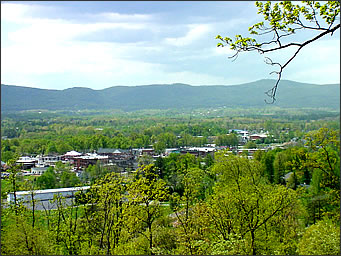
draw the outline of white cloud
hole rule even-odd
[[[185,46],[190,44],[195,41],[200,39],[200,38],[206,34],[211,30],[211,26],[208,24],[203,24],[195,25],[191,24],[193,25],[188,25],[189,30],[184,37],[170,37],[165,39],[165,42],[168,44],[176,46]]]
[[[20,4],[1,4],[2,19],[12,22],[20,23],[25,22],[24,26],[14,31],[1,31],[6,34],[11,44],[2,48],[2,53],[1,57],[3,78],[11,77],[15,77],[15,75],[36,76],[47,74],[57,74],[61,75],[66,72],[78,74],[93,73],[97,73],[99,77],[106,76],[112,72],[119,76],[123,74],[133,74],[131,68],[142,71],[149,68],[147,62],[127,60],[131,51],[131,45],[127,44],[121,44],[97,42],[83,42],[77,39],[77,37],[106,29],[125,29],[125,30],[145,28],[146,24],[139,22],[128,22],[130,17],[135,20],[145,20],[150,17],[147,15],[121,15],[113,13],[101,13],[108,18],[119,20],[121,18],[127,22],[101,22],[84,24],[58,19],[49,19],[33,18],[29,17],[30,12],[40,8],[40,6]],[[135,43],[134,46],[146,51],[152,51],[154,47],[145,47]]]
[[[2,1],[1,6],[1,20],[19,23],[23,22],[23,17],[28,15],[32,9],[33,8],[37,8],[34,6],[30,6],[23,4],[3,3]]]
[[[150,21],[153,17],[152,15],[142,14],[123,14],[112,12],[102,12],[104,13],[92,14],[87,14],[86,16],[103,20],[103,19],[106,20],[120,22],[126,21],[127,22],[137,22],[135,21],[143,22]]]
[[[81,24],[71,23],[64,21],[57,22],[53,20],[45,20],[40,22],[36,22],[30,26],[7,34],[9,39],[15,42],[27,43],[28,42],[51,42],[53,43],[62,42],[76,38],[79,36],[93,33],[97,31],[108,29],[114,30],[115,29],[123,29],[130,30],[141,29],[146,28],[144,24],[117,23],[103,23],[85,24]]]

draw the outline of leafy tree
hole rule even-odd
[[[257,148],[257,146],[255,142],[253,141],[248,141],[244,146],[244,148],[251,149]]]
[[[62,172],[60,178],[60,186],[65,188],[66,187],[73,187],[80,183],[80,181],[78,177],[75,175],[77,174],[68,170],[66,170]]]
[[[9,168],[7,171],[10,173],[9,178],[9,179],[11,186],[11,192],[13,192],[14,198],[13,202],[13,206],[15,210],[15,214],[17,217],[19,213],[18,210],[19,205],[18,204],[17,194],[16,193],[19,189],[19,187],[17,181],[17,176],[21,169],[21,166],[16,163],[19,158],[18,154],[17,156],[16,154],[15,157],[9,160],[8,159],[7,165],[8,163]]]
[[[309,132],[306,136],[307,143],[306,144],[309,148],[311,150],[307,156],[306,165],[315,171],[318,170],[322,173],[322,178],[315,178],[314,183],[315,188],[321,189],[321,193],[325,195],[328,203],[323,207],[324,215],[328,215],[339,220],[340,202],[340,148],[339,135],[337,131],[325,128],[322,128],[317,131]],[[320,185],[316,184],[318,180],[320,180]],[[317,173],[316,176],[320,176]]]
[[[294,185],[294,186],[296,190],[297,185],[307,183],[305,184],[310,184],[311,175],[309,166],[307,164],[307,149],[303,147],[295,147],[286,151],[289,162],[288,160],[285,165],[287,169],[294,173],[290,177],[291,180],[291,184]]]
[[[120,244],[125,223],[125,213],[126,209],[125,196],[125,187],[123,179],[115,173],[108,173],[103,177],[97,180],[97,181],[91,188],[89,192],[87,192],[84,203],[91,206],[85,208],[86,221],[83,224],[87,239],[87,241],[98,249],[97,253],[109,255],[116,254],[115,250]]]
[[[296,248],[293,242],[297,234],[297,212],[299,208],[298,196],[296,192],[281,185],[268,184],[267,179],[264,178],[262,169],[258,162],[247,159],[234,156],[225,157],[225,152],[216,154],[216,163],[212,171],[217,175],[217,181],[213,198],[218,201],[212,205],[213,209],[209,211],[217,232],[224,239],[228,239],[231,234],[237,234],[241,239],[245,239],[245,254],[278,254],[293,254]],[[218,219],[220,214],[221,221]]]
[[[75,255],[79,254],[81,246],[80,241],[80,234],[78,233],[79,213],[78,215],[79,208],[75,206],[75,200],[71,199],[68,204],[64,197],[59,194],[55,195],[52,201],[57,207],[56,211],[54,213],[54,218],[52,218],[52,231],[54,240],[56,244],[56,250],[57,254],[64,254]]]
[[[239,141],[238,138],[238,137],[235,133],[231,133],[227,135],[225,134],[217,136],[215,143],[220,146],[237,146]]]
[[[265,168],[265,174],[269,181],[272,183],[274,182],[274,166],[275,152],[272,150],[265,153],[264,154],[261,161],[263,164]]]
[[[138,166],[142,168],[143,167],[148,165],[153,164],[154,160],[153,157],[147,154],[143,154],[145,155],[140,156],[138,160]]]
[[[340,187],[339,181],[340,171],[340,147],[339,136],[337,131],[326,128],[322,128],[317,131],[313,131],[308,133],[305,137],[307,141],[306,145],[310,148],[312,152],[308,156],[307,163],[310,167],[318,169],[322,171],[324,175],[323,186],[328,187],[334,189],[339,189]]]
[[[317,223],[312,225],[305,230],[302,237],[299,242],[297,251],[299,255],[340,255],[340,226],[336,225],[329,220],[322,220]]]
[[[5,151],[3,148],[1,151],[1,161],[5,162],[5,163],[9,161],[11,159],[15,157],[15,153],[11,151]]]
[[[288,158],[286,152],[278,152],[275,156],[274,163],[273,161],[274,175],[274,183],[277,184],[284,184],[284,182],[283,178],[286,171],[286,164],[288,160]]]
[[[26,215],[22,215],[17,218],[17,223],[10,223],[4,228],[2,228],[1,247],[1,254],[4,255],[50,255],[54,254],[54,247],[53,240],[50,233],[42,228],[37,226],[33,227],[27,220]]]
[[[52,189],[57,187],[57,179],[56,174],[53,168],[54,167],[48,167],[48,168],[42,175],[38,177],[36,181],[38,186],[42,189]]]
[[[327,35],[333,35],[340,27],[338,20],[340,13],[340,3],[337,1],[328,1],[323,3],[311,1],[302,1],[302,4],[295,4],[290,1],[277,2],[275,3],[269,1],[265,3],[261,2],[255,2],[258,9],[258,14],[263,15],[264,20],[249,27],[250,35],[265,36],[269,34],[273,36],[271,40],[259,41],[251,37],[244,37],[240,35],[236,35],[234,40],[228,37],[224,37],[217,35],[216,39],[222,41],[216,45],[219,47],[229,46],[236,53],[230,58],[236,58],[240,52],[244,52],[255,51],[261,54],[271,53],[275,51],[292,48],[295,52],[282,64],[277,62],[273,62],[270,58],[266,57],[266,63],[273,66],[277,66],[279,70],[272,72],[278,75],[278,79],[274,87],[267,91],[266,93],[274,103],[278,85],[283,71],[287,66],[297,55],[301,50],[309,44]],[[286,39],[297,34],[301,30],[308,30],[314,32],[310,38],[306,38],[301,42],[293,42]]]
[[[147,253],[149,254],[153,254],[153,224],[157,217],[159,216],[161,207],[159,202],[166,200],[168,196],[168,189],[165,182],[158,177],[153,169],[156,168],[152,165],[147,165],[138,171],[137,175],[137,179],[128,185],[127,189],[128,193],[128,198],[130,205],[130,213],[131,221],[130,226],[131,230],[141,233],[148,241],[149,247]],[[145,226],[147,233],[143,232]]]
[[[177,231],[178,235],[178,243],[185,248],[179,253],[190,253],[191,255],[200,253],[197,250],[195,243],[199,240],[203,238],[200,234],[200,227],[198,218],[204,218],[202,211],[200,217],[195,214],[195,212],[201,209],[200,205],[196,204],[200,199],[204,199],[206,190],[207,191],[209,190],[205,186],[205,177],[207,176],[204,171],[198,168],[194,168],[186,171],[182,182],[184,187],[184,191],[181,196],[175,192],[172,196],[172,204],[175,215],[179,224]]]

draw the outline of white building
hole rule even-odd
[[[59,195],[68,198],[72,198],[77,191],[81,191],[86,190],[90,188],[90,186],[85,186],[81,187],[76,187],[66,188],[52,189],[38,190],[34,190],[34,199],[38,201],[45,201],[50,200],[54,198],[54,195]],[[31,191],[17,191],[16,194],[17,200],[22,200],[25,202],[30,202],[31,200]],[[11,192],[7,194],[7,202],[9,203],[14,202],[14,194],[15,193]]]

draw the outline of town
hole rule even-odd
[[[76,173],[77,177],[81,176],[83,171],[90,165],[100,164],[101,166],[110,168],[120,173],[125,173],[129,171],[135,172],[139,166],[139,159],[143,156],[149,156],[154,160],[160,157],[166,157],[173,153],[184,154],[188,154],[203,158],[209,153],[214,158],[214,153],[220,150],[228,150],[229,153],[246,156],[251,159],[253,155],[256,151],[264,151],[271,150],[275,148],[284,148],[289,145],[295,145],[295,139],[289,142],[265,145],[262,148],[258,147],[246,148],[245,144],[250,141],[254,142],[259,141],[263,142],[268,136],[269,132],[257,133],[249,135],[248,131],[236,129],[229,131],[238,135],[238,144],[234,146],[218,146],[215,144],[207,144],[202,147],[191,147],[167,148],[161,153],[157,153],[152,147],[148,148],[117,149],[109,148],[100,148],[90,153],[77,152],[73,150],[60,155],[58,154],[45,155],[27,156],[20,156],[16,163],[22,167],[20,174],[24,176],[31,175],[39,176],[45,172],[49,166],[55,167],[56,163],[60,162],[69,166],[71,171]],[[9,173],[6,172],[7,167],[5,162],[1,162],[1,178],[8,177]]]

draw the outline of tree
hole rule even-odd
[[[18,203],[17,196],[16,192],[18,191],[19,187],[17,183],[17,176],[21,169],[21,165],[19,165],[15,162],[19,159],[19,155],[15,155],[15,157],[9,160],[8,161],[7,163],[9,167],[8,172],[10,173],[9,178],[9,180],[11,184],[11,190],[13,193],[14,197],[13,206],[15,211],[15,215],[18,216],[19,212],[18,211]]]
[[[187,170],[182,182],[184,187],[184,190],[182,196],[175,192],[172,196],[172,202],[173,208],[176,218],[179,223],[178,232],[178,238],[179,242],[185,249],[179,253],[185,254],[190,253],[191,255],[199,253],[195,248],[195,241],[201,238],[200,233],[200,226],[197,220],[203,218],[203,214],[198,218],[198,216],[194,214],[196,210],[200,210],[201,208],[199,203],[196,203],[201,199],[203,199],[203,195],[207,188],[204,183],[206,176],[205,171],[198,168],[192,168]]]
[[[270,72],[277,74],[278,78],[274,86],[265,93],[270,97],[272,104],[276,99],[276,93],[281,77],[283,71],[288,65],[297,55],[301,50],[309,44],[327,35],[331,35],[340,28],[340,23],[337,21],[340,13],[340,5],[339,1],[329,1],[322,3],[311,1],[302,1],[302,4],[294,4],[290,1],[279,2],[273,3],[269,1],[265,3],[255,2],[258,9],[258,14],[263,15],[264,21],[255,24],[249,27],[250,34],[262,36],[272,35],[273,40],[258,41],[251,37],[244,37],[240,35],[236,35],[234,40],[228,37],[224,38],[218,34],[216,38],[222,41],[216,45],[219,47],[229,46],[236,53],[229,58],[237,58],[239,53],[244,52],[256,51],[261,54],[269,53],[285,49],[294,48],[294,53],[283,63],[273,62],[269,57],[265,57],[265,62],[270,65],[279,67],[278,71]],[[312,36],[298,43],[286,40],[301,30],[308,30],[314,33]]]
[[[226,152],[216,153],[216,163],[212,171],[217,175],[217,180],[213,195],[209,212],[211,218],[220,239],[227,240],[233,235],[245,240],[244,247],[244,251],[238,253],[244,254],[294,254],[296,248],[294,242],[297,235],[297,213],[300,208],[297,192],[281,185],[271,184],[263,176],[262,168],[259,162],[235,156],[225,156]]]
[[[52,189],[56,187],[57,183],[56,174],[54,171],[53,167],[48,167],[48,168],[42,175],[37,178],[37,185],[42,189]]]
[[[340,151],[339,132],[328,128],[322,128],[318,130],[310,132],[306,135],[307,145],[310,151],[307,155],[306,166],[313,170],[314,182],[315,191],[320,191],[317,197],[320,198],[322,194],[326,200],[326,204],[323,208],[323,215],[328,215],[339,220],[340,216],[339,214],[340,208]],[[314,174],[317,170],[319,172],[314,175]]]
[[[50,233],[42,228],[34,227],[28,222],[26,216],[21,215],[17,219],[17,223],[9,223],[6,227],[2,227],[1,234],[1,254],[4,255],[50,255],[54,254],[53,248],[53,244]]]
[[[217,138],[215,142],[217,145],[222,146],[234,146],[238,145],[238,137],[235,133],[231,133],[227,135],[226,134],[220,135]]]
[[[286,163],[288,160],[288,158],[286,152],[278,152],[275,156],[273,164],[274,174],[274,183],[277,184],[284,184],[284,179],[283,179],[286,169]]]
[[[255,142],[253,141],[248,141],[244,146],[244,148],[248,149],[252,149],[257,148],[257,146]]]
[[[124,213],[126,206],[124,195],[125,191],[125,186],[122,178],[115,173],[108,173],[94,184],[91,188],[89,192],[85,195],[87,200],[84,202],[91,207],[85,207],[86,220],[83,224],[86,232],[93,242],[98,248],[98,253],[108,255],[115,254],[115,250],[119,245],[124,224]]]
[[[146,237],[149,243],[149,249],[148,254],[153,254],[153,224],[157,217],[159,216],[161,207],[159,202],[166,200],[168,196],[168,189],[165,182],[158,177],[153,169],[156,168],[152,165],[148,165],[139,170],[138,169],[137,179],[128,185],[127,192],[128,190],[128,198],[130,205],[130,216],[132,220],[130,228],[141,234]],[[147,233],[141,231],[146,227],[147,229]]]
[[[265,174],[269,181],[272,183],[274,182],[274,166],[275,152],[272,150],[263,154],[262,160],[261,161],[264,165]]]
[[[303,255],[340,255],[340,229],[338,225],[336,225],[329,220],[322,220],[315,224],[314,224],[307,228],[303,235],[298,244],[298,254]]]

